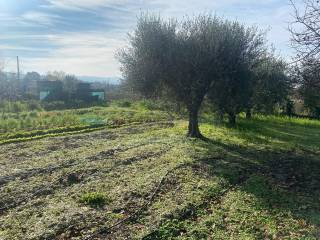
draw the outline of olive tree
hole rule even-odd
[[[304,105],[308,110],[312,116],[319,119],[320,117],[320,61],[313,58],[305,59],[299,65],[296,69],[295,67],[294,75],[296,82],[298,91],[304,103]]]
[[[256,27],[247,27],[237,22],[228,22],[225,32],[226,36],[223,45],[223,49],[224,53],[220,60],[223,67],[221,78],[213,83],[209,93],[208,98],[219,111],[228,114],[229,123],[233,125],[236,123],[236,115],[242,111],[250,112],[253,105],[252,99],[255,83],[255,77],[254,70],[262,63],[267,51],[265,37],[264,33],[260,32]]]
[[[270,54],[255,70],[255,84],[252,98],[253,106],[256,112],[261,112],[267,114],[272,114],[277,106],[281,107],[286,105],[290,101],[289,98],[292,88],[292,84],[291,77],[289,77],[287,64],[280,58],[278,58]]]
[[[188,136],[193,137],[202,138],[199,128],[198,119],[198,113],[204,98],[213,82],[219,79],[223,67],[221,60],[225,52],[223,46],[226,36],[227,23],[216,17],[208,15],[199,16],[195,18],[179,22],[175,20],[163,20],[162,18],[148,15],[142,15],[138,20],[138,24],[133,34],[129,35],[129,46],[121,51],[118,56],[121,64],[121,69],[125,79],[132,88],[147,96],[149,96],[166,88],[176,100],[185,105],[189,113],[189,119]]]

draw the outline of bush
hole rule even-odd
[[[106,203],[110,202],[110,201],[104,193],[96,192],[90,192],[92,193],[87,193],[82,195],[80,199],[80,202],[93,207],[101,207],[105,205]]]
[[[88,101],[78,100],[74,100],[72,101],[65,102],[63,101],[46,101],[42,102],[42,105],[45,110],[49,111],[56,110],[75,109],[86,108],[96,106],[107,107],[108,105],[108,103],[104,101],[86,102]]]
[[[16,113],[24,111],[28,110],[27,109],[27,108],[26,104],[24,104],[20,102],[14,102],[12,105],[12,112]]]
[[[130,105],[132,105],[130,101],[124,100],[118,100],[120,101],[115,101],[114,104],[119,107],[121,107],[128,108],[132,106]]]
[[[182,113],[184,110],[181,104],[176,103],[171,101],[161,100],[155,100],[146,99],[142,100],[135,102],[134,107],[140,110],[153,110],[151,111],[157,110],[175,113]]]
[[[145,109],[148,110],[155,110],[159,108],[158,102],[150,100],[144,99],[145,100],[138,101],[135,105],[139,108]]]
[[[31,100],[28,102],[28,110],[35,111],[39,111],[43,110],[43,109],[39,101]]]
[[[53,101],[51,102],[43,102],[42,105],[44,109],[48,111],[57,110],[62,110],[66,108],[65,105],[66,104],[62,101]]]
[[[39,111],[43,110],[39,101],[35,100],[30,100],[26,101],[4,101],[0,103],[0,110],[1,112],[12,113],[18,113],[26,111]]]

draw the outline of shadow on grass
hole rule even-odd
[[[203,159],[199,162],[200,166],[211,174],[225,179],[231,184],[239,186],[241,190],[255,195],[259,202],[261,207],[271,212],[289,212],[298,219],[303,219],[312,224],[320,227],[320,160],[318,156],[314,154],[303,154],[291,151],[282,152],[276,151],[242,147],[243,146],[225,144],[219,141],[210,140],[205,142],[197,142],[200,146],[209,152],[216,152],[217,148],[224,152],[222,159],[212,158]]]
[[[240,119],[237,128],[225,129],[226,125],[222,123],[222,128],[217,127],[207,130],[211,138],[217,133],[215,140],[211,139],[199,140],[191,139],[197,150],[194,157],[199,159],[192,165],[195,174],[222,178],[233,187],[221,190],[214,191],[214,198],[210,200],[211,196],[199,207],[188,206],[184,212],[193,212],[191,216],[179,214],[173,218],[163,222],[157,230],[153,232],[144,239],[174,239],[182,234],[192,234],[196,232],[197,240],[201,231],[203,235],[202,239],[206,239],[212,232],[210,221],[214,222],[215,234],[217,228],[222,230],[226,240],[235,223],[239,223],[238,229],[251,233],[258,239],[291,239],[291,234],[296,234],[304,239],[320,239],[320,158],[317,154],[320,148],[320,123],[305,124],[296,120],[290,121],[276,117],[269,119],[254,119],[250,120]],[[226,202],[235,200],[245,205],[250,204],[248,208],[244,207],[244,212],[238,209],[239,205],[232,206],[230,213],[235,221],[229,220],[232,224],[228,230],[228,223],[223,220],[228,214],[228,209],[220,206],[226,193],[230,193],[230,198]],[[273,230],[273,224],[281,226],[275,226],[275,235],[271,234],[264,228],[258,229],[259,224],[264,226],[268,219],[272,219],[268,227]],[[202,229],[199,222],[201,218],[209,220],[209,225]],[[246,193],[254,196],[248,200]],[[218,215],[210,215],[213,211]],[[264,216],[254,215],[260,213]],[[195,225],[200,226],[195,230]],[[251,143],[241,145],[245,142]],[[220,213],[221,219],[217,217]]]
[[[238,133],[242,138],[250,140],[254,140],[260,143],[264,143],[269,142],[273,140],[279,144],[283,143],[286,144],[288,143],[293,145],[297,145],[303,148],[304,150],[309,149],[320,149],[320,120],[319,125],[315,123],[311,124],[312,123],[307,124],[303,122],[299,123],[299,119],[294,119],[291,121],[285,121],[280,118],[266,119],[262,119],[256,118],[251,120],[239,119],[239,121],[236,129]]]

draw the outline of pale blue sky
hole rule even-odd
[[[146,11],[158,13],[165,17],[174,17],[181,18],[185,15],[192,15],[205,12],[213,13],[251,25],[256,24],[262,29],[269,29],[268,38],[282,56],[288,59],[294,54],[289,46],[290,35],[287,31],[288,24],[291,20],[291,8],[288,0],[174,0],[0,0],[0,59],[4,59],[6,70],[15,70],[15,56],[19,55],[21,59],[21,66],[23,71],[38,71],[42,73],[54,70],[60,70],[78,75],[85,75],[105,77],[120,76],[119,67],[114,55],[116,50],[125,45],[126,33],[134,28],[137,15],[142,11]]]

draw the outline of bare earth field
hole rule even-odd
[[[0,240],[21,239],[232,239],[320,239],[320,125],[295,122],[287,123],[273,119],[256,119],[249,123],[242,119],[237,129],[209,124],[202,124],[202,132],[211,139],[206,142],[185,138],[187,122],[183,121],[154,123],[143,123],[136,125],[96,131],[89,133],[52,137],[18,143],[7,144],[0,146]]]

